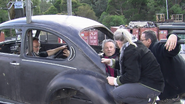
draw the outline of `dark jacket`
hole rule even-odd
[[[145,85],[155,89],[159,91],[163,91],[164,85],[164,80],[161,71],[160,66],[157,61],[155,57],[150,50],[139,41],[135,42],[137,45],[137,47],[133,46],[135,45],[129,45],[129,46],[125,48],[123,56],[119,56],[122,58],[121,65],[122,63],[122,72],[120,78],[119,76],[119,80],[122,84],[129,83],[141,83]]]
[[[170,99],[177,96],[177,95],[185,92],[185,62],[183,58],[179,53],[180,49],[180,44],[177,44],[176,48],[170,52],[166,50],[166,46],[165,48],[164,44],[157,42],[153,43],[152,43],[149,48],[151,50],[158,61],[161,67],[161,70],[163,74],[165,81],[165,87],[163,93],[158,97],[162,100],[166,99]]]

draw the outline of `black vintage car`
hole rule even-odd
[[[113,38],[113,35],[110,30],[103,25],[95,21],[86,18],[74,16],[60,15],[44,15],[40,16],[32,16],[32,23],[27,23],[25,17],[8,21],[0,24],[0,32],[6,35],[5,41],[0,42],[0,103],[23,104],[116,104],[110,94],[113,87],[109,85],[106,79],[107,75],[105,69],[105,65],[101,63],[101,59],[98,54],[101,50],[101,43],[103,39],[108,38]],[[66,44],[71,54],[67,57],[63,57],[63,50],[59,51],[53,55],[46,57],[38,57],[33,54],[33,49],[32,38],[36,37],[40,39],[40,45],[41,43],[40,51],[44,51],[58,47]]]

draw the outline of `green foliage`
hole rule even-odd
[[[57,11],[59,14],[62,10],[61,11],[62,7],[61,6],[63,2],[63,0],[56,0],[56,1],[53,5],[57,10]]]
[[[1,13],[0,18],[0,23],[7,21],[8,21],[8,12],[5,10],[0,10],[0,15]]]
[[[85,4],[79,7],[78,8],[78,12],[77,10],[76,15],[89,18],[95,20],[97,20],[97,18],[94,11],[92,10],[91,6],[87,5],[89,4]]]
[[[52,6],[45,12],[43,13],[46,14],[57,14],[58,13],[56,8],[53,6]]]
[[[103,12],[106,11],[107,6],[108,2],[108,0],[80,0],[81,3],[85,3],[90,5],[90,7],[91,5],[97,17],[100,17]]]
[[[52,6],[53,5],[49,2],[44,1],[46,0],[41,0],[40,5],[40,11],[42,15],[48,8]]]
[[[33,15],[37,15],[41,13],[40,10],[40,5],[39,7],[40,3],[40,0],[31,0],[33,3],[33,7],[35,7],[33,10]]]
[[[147,12],[146,6],[147,4],[147,0],[109,0],[108,2],[108,6],[106,12],[110,14],[111,15],[124,15],[128,20],[129,21],[137,20],[138,19],[143,20],[147,20],[146,16]]]
[[[83,3],[81,3],[77,0],[72,0],[72,10],[75,14],[78,10],[78,7],[83,5],[81,4]]]
[[[184,14],[185,12],[185,10],[182,10],[182,9],[179,4],[177,4],[173,5],[169,10],[169,13],[172,14]]]
[[[67,0],[56,0],[55,4],[54,2],[54,7],[57,9],[58,13],[66,14],[67,12]],[[78,0],[72,0],[72,10],[75,14],[76,11],[78,11],[78,7],[81,5],[79,1],[78,3]]]
[[[118,26],[124,24],[126,24],[126,20],[124,16],[123,15],[119,16],[115,15],[108,15],[103,19],[102,23],[109,28],[112,26]]]
[[[103,22],[103,19],[109,14],[107,12],[103,12],[100,17],[98,21],[101,23]]]
[[[166,18],[166,0],[72,0],[72,9],[73,15],[77,15],[97,20],[102,23],[103,23],[104,19],[106,19],[110,16],[115,15],[120,16],[124,15],[123,21],[126,23],[130,21],[155,21],[156,19],[156,13],[164,13]],[[34,9],[34,14],[32,15],[45,14],[67,14],[67,0],[30,0],[33,2],[33,6],[37,6]],[[169,16],[173,14],[185,14],[185,9],[184,11],[185,5],[185,0],[168,0],[168,6]],[[8,15],[7,10],[0,10],[1,15],[0,16],[0,22],[3,22],[8,20]],[[5,8],[9,0],[1,0],[0,5],[0,7]],[[90,4],[87,7],[86,4]],[[112,21],[109,23],[112,24]],[[127,20],[126,22],[124,21]]]
[[[7,8],[6,5],[7,7],[8,1],[6,0],[1,0],[0,4],[0,8],[3,8],[1,9],[0,10],[0,15],[1,13],[0,18],[0,23],[4,22],[8,20],[9,20],[8,15],[8,11],[7,10],[3,10]]]
[[[108,1],[108,5],[106,11],[106,12],[112,15],[123,15],[123,11],[122,7],[125,6],[126,6],[126,1],[124,0],[110,0]]]
[[[105,11],[106,11],[107,6],[108,2],[108,0],[97,0],[99,1],[95,2],[95,5],[92,5],[92,7],[96,14],[96,16],[100,17],[101,13]]]
[[[147,5],[147,14],[151,14],[152,15],[147,15],[147,20],[154,21],[156,21],[156,14],[159,13],[164,13],[165,15],[166,11],[166,8],[165,1],[159,0],[148,0]]]
[[[5,37],[15,37],[16,36],[15,29],[4,29],[6,30],[1,30],[5,33]]]

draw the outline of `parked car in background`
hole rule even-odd
[[[5,41],[0,42],[0,99],[1,103],[26,104],[116,104],[111,96],[110,92],[114,87],[109,85],[106,79],[107,75],[106,76],[105,65],[101,63],[101,59],[98,55],[99,52],[101,52],[101,42],[106,38],[113,39],[113,34],[108,28],[101,24],[95,21],[86,18],[74,16],[60,15],[43,15],[39,16],[32,16],[32,23],[26,23],[26,18],[20,18],[8,21],[0,24],[0,33],[3,32],[6,37]],[[36,37],[40,39],[40,45],[41,43],[40,51],[44,51],[58,47],[66,44],[70,52],[69,57],[65,57],[62,50],[51,56],[47,57],[38,57],[34,56],[33,51],[32,37]]]

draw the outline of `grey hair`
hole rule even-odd
[[[102,49],[104,49],[104,47],[105,43],[110,42],[112,42],[113,43],[115,48],[116,48],[116,45],[114,40],[110,39],[105,39],[104,41],[103,39],[102,45]]]
[[[138,46],[132,41],[133,37],[133,35],[126,29],[121,28],[117,29],[114,33],[114,40],[119,40],[123,42],[124,43],[129,42],[129,44],[131,44],[135,46],[136,47]]]

